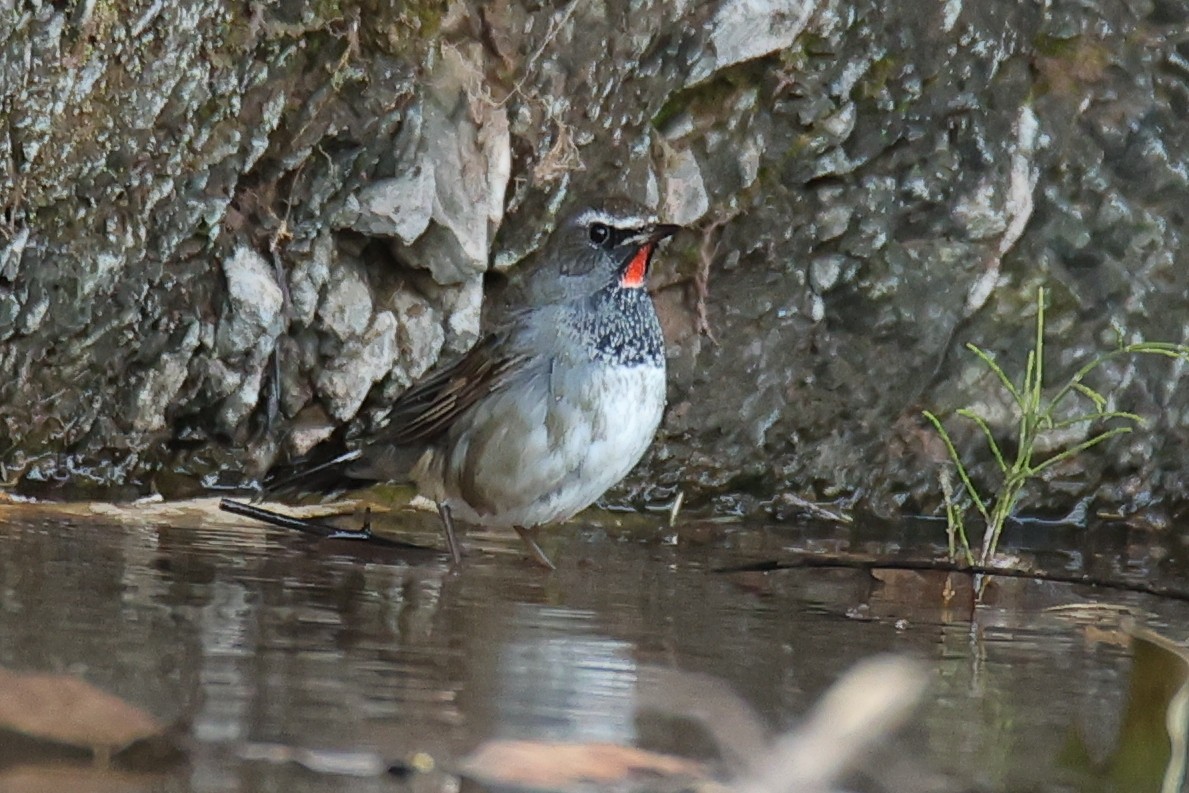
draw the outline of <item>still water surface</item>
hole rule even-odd
[[[424,789],[453,789],[458,781],[444,771],[486,739],[499,738],[615,742],[698,756],[712,752],[708,736],[685,718],[636,710],[634,689],[642,670],[657,667],[711,676],[733,689],[774,733],[791,729],[846,667],[875,653],[903,653],[925,662],[932,686],[912,725],[897,737],[859,788],[913,790],[1077,790],[1094,788],[1090,776],[1061,769],[1056,759],[1074,728],[1105,752],[1117,728],[1129,659],[1128,650],[1047,606],[1106,602],[1135,609],[1153,626],[1181,639],[1189,620],[1186,604],[1076,587],[1019,582],[1003,589],[995,606],[943,608],[936,591],[914,579],[875,582],[866,572],[816,569],[718,575],[716,567],[806,550],[889,552],[906,541],[867,540],[850,530],[701,523],[678,530],[649,526],[617,530],[614,516],[603,516],[604,527],[578,522],[557,531],[546,547],[560,567],[551,575],[522,560],[514,538],[470,536],[465,567],[453,573],[435,553],[407,558],[245,526],[204,527],[201,520],[110,524],[26,514],[0,519],[0,666],[75,674],[168,720],[186,723],[190,761],[135,789],[211,791],[389,791],[408,785],[385,775],[356,777],[254,759],[261,743],[348,753],[398,763],[425,752],[439,770],[411,783]],[[431,524],[418,539],[434,542]]]

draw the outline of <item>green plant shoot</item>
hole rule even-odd
[[[947,535],[951,559],[960,553],[967,564],[975,564],[976,556],[967,538],[966,516],[972,509],[985,526],[976,561],[987,566],[994,556],[1005,524],[1014,515],[1027,485],[1045,471],[1109,439],[1143,425],[1143,418],[1133,413],[1109,409],[1110,399],[1084,383],[1088,375],[1104,363],[1125,356],[1150,353],[1189,361],[1189,345],[1161,342],[1136,342],[1099,355],[1082,366],[1050,397],[1045,397],[1044,368],[1045,289],[1038,288],[1034,347],[1028,354],[1023,375],[1018,385],[1001,367],[990,352],[971,343],[966,346],[996,376],[1011,399],[1017,415],[1015,456],[1008,460],[986,419],[968,408],[955,412],[978,427],[1001,475],[996,489],[982,493],[973,481],[948,432],[934,412],[923,411],[945,445],[970,506],[964,510],[947,475],[941,478],[947,518]],[[1087,438],[1038,461],[1037,452],[1046,433],[1102,423],[1114,423],[1098,432],[1087,431]],[[1089,403],[1085,411],[1076,411],[1072,417],[1058,418],[1061,409],[1070,398],[1080,398]]]

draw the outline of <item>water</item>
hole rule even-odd
[[[522,559],[514,537],[470,535],[464,569],[451,574],[439,555],[419,555],[411,565],[398,556],[190,515],[117,522],[26,511],[0,518],[0,666],[75,674],[181,726],[190,761],[158,773],[104,779],[104,790],[270,791],[389,790],[402,783],[372,765],[432,759],[434,771],[412,776],[415,789],[454,790],[456,761],[485,740],[497,738],[620,743],[703,757],[714,754],[708,733],[677,714],[636,709],[637,681],[651,669],[679,670],[719,680],[742,698],[773,734],[793,728],[848,666],[875,653],[895,652],[922,660],[932,687],[916,716],[854,785],[869,790],[1098,790],[1090,772],[1064,770],[1056,760],[1076,728],[1102,753],[1110,748],[1122,705],[1130,655],[1095,609],[1070,615],[1045,610],[1062,604],[1123,605],[1178,639],[1189,622],[1189,605],[1148,596],[1022,581],[1004,583],[989,605],[973,609],[960,596],[944,607],[936,579],[907,573],[878,583],[861,571],[813,570],[718,574],[716,567],[803,550],[890,552],[889,544],[840,528],[760,528],[709,522],[672,530],[633,517],[633,527],[616,527],[616,516],[601,516],[603,527],[576,523],[549,536],[546,548],[560,568],[550,575]],[[356,768],[364,776],[314,772],[294,764],[258,759],[277,747],[314,750],[338,772]],[[418,522],[417,538],[434,542],[432,524]],[[0,768],[0,789],[21,789]]]

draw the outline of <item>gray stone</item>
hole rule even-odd
[[[475,277],[460,285],[443,291],[443,295],[439,299],[439,304],[445,315],[445,329],[444,348],[451,353],[462,353],[471,348],[479,337],[483,292],[483,278]]]
[[[848,270],[853,271],[855,263],[844,256],[835,254],[817,257],[810,263],[810,284],[816,293],[823,294],[837,286],[844,278]]]
[[[304,456],[318,444],[330,437],[334,430],[336,425],[320,405],[311,405],[302,411],[294,420],[293,425],[286,439],[286,448],[290,458],[298,458]]]
[[[761,162],[762,147],[758,140],[747,138],[738,149],[738,167],[741,189],[747,189],[754,184],[758,175]]]
[[[245,419],[252,413],[260,399],[260,392],[263,374],[263,366],[258,366],[245,373],[231,393],[222,401],[216,414],[216,425],[223,434],[232,435]]]
[[[403,292],[395,294],[390,304],[392,311],[399,320],[397,338],[400,351],[400,366],[393,371],[395,390],[394,396],[424,374],[437,360],[443,349],[446,335],[437,313],[426,300]]]
[[[327,233],[318,237],[310,254],[299,258],[289,274],[290,304],[293,322],[307,327],[312,324],[320,301],[322,290],[329,279],[331,261],[334,254],[332,239]]]
[[[22,227],[17,229],[11,239],[5,239],[0,247],[0,279],[11,282],[15,280],[19,271],[20,262],[30,237],[31,231],[30,227]]]
[[[341,353],[319,373],[316,382],[317,391],[331,416],[341,422],[355,416],[372,386],[388,374],[395,362],[397,353],[396,335],[398,322],[390,311],[379,312],[362,338],[351,340],[344,345]]]
[[[205,382],[208,392],[216,399],[223,399],[235,391],[245,379],[246,374],[242,369],[234,368],[221,360],[215,359],[207,361]]]
[[[953,214],[968,239],[975,240],[1001,235],[1007,227],[1007,221],[1002,204],[1002,197],[998,192],[998,185],[990,180],[984,180],[975,186],[974,190],[959,199],[954,207]]]
[[[123,27],[105,4],[93,4],[85,31],[62,4],[31,3],[0,47],[6,113],[0,113],[0,163],[13,163],[0,217],[0,366],[0,467],[16,482],[48,458],[131,461],[96,475],[114,484],[150,480],[154,469],[206,474],[212,462],[266,464],[295,420],[323,400],[337,408],[321,425],[370,420],[442,356],[461,353],[477,333],[480,282],[489,262],[510,269],[535,253],[563,210],[594,195],[629,194],[697,225],[666,244],[657,257],[653,286],[671,351],[670,408],[652,453],[621,491],[640,503],[684,491],[687,504],[762,513],[779,493],[856,499],[881,512],[937,506],[937,444],[919,409],[941,411],[981,479],[993,482],[995,466],[953,411],[986,405],[998,434],[1013,431],[1008,412],[993,410],[995,379],[965,377],[964,340],[982,343],[1014,374],[1022,371],[1036,286],[1049,286],[1053,376],[1125,338],[1184,341],[1189,143],[1185,130],[1184,18],[1174,4],[940,2],[929,14],[910,4],[638,0],[556,4],[505,2],[484,6],[481,19],[460,3],[443,13],[392,6],[344,20],[335,6],[221,5],[211,0],[181,0],[134,9]],[[1144,509],[1189,503],[1184,444],[1187,366],[1147,359],[1107,364],[1096,380],[1149,425],[1086,454],[1029,493],[1035,504],[1058,508],[1074,497]],[[280,368],[280,415],[247,429],[251,412],[272,409],[273,350]],[[204,432],[210,448],[180,452],[174,436]],[[392,313],[395,352],[389,360],[377,314]],[[185,332],[198,322],[198,342],[187,362]],[[248,47],[230,29],[277,46]]]
[[[480,81],[481,45],[443,47],[441,59],[428,79],[428,95],[421,112],[423,129],[417,164],[406,168],[422,167],[425,181],[433,184],[432,226],[413,243],[397,247],[398,253],[409,262],[428,269],[439,284],[461,283],[487,268],[492,237],[503,216],[504,197],[510,175],[511,155],[509,126],[505,109],[484,92]]]
[[[216,331],[216,349],[221,356],[247,355],[253,360],[262,360],[270,351],[283,326],[283,295],[274,278],[272,266],[259,254],[247,247],[239,247],[222,264],[227,286],[227,300]]]
[[[373,303],[371,292],[358,263],[346,258],[341,258],[332,265],[329,280],[318,308],[318,318],[341,342],[359,337],[366,331],[372,320]]]
[[[23,335],[29,335],[35,333],[41,326],[50,308],[50,299],[48,295],[42,295],[25,303],[17,323],[17,332]]]
[[[158,432],[166,427],[165,412],[173,403],[189,373],[189,364],[199,343],[199,324],[195,322],[189,325],[182,340],[176,349],[161,355],[156,366],[139,377],[139,384],[133,392],[132,427],[135,432]]]
[[[840,238],[847,230],[854,214],[854,209],[848,202],[837,200],[842,197],[840,191],[821,191],[818,197],[825,205],[815,218],[818,239],[824,241]]]
[[[21,304],[18,298],[6,289],[0,292],[0,342],[12,336],[16,331],[15,323],[21,308]]]
[[[809,0],[724,0],[718,6],[710,23],[710,47],[690,72],[688,84],[697,84],[707,79],[720,70],[737,63],[766,55],[789,47],[805,27],[818,4]]]
[[[436,196],[435,170],[427,164],[416,163],[394,178],[379,180],[367,186],[356,196],[351,196],[334,222],[337,227],[343,227],[374,236],[397,237],[406,245],[410,245],[425,232],[432,218]]]
[[[681,225],[691,225],[704,216],[709,208],[709,200],[698,161],[693,152],[688,149],[672,149],[666,152],[665,164],[664,193],[662,214],[667,221]]]

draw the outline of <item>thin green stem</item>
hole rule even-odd
[[[1077,370],[1062,388],[1058,390],[1050,401],[1050,410],[1054,410],[1072,391],[1078,389],[1084,379],[1097,368],[1108,362],[1117,358],[1139,354],[1152,354],[1189,361],[1189,345],[1164,342],[1138,342],[1123,346],[1111,351],[1100,354]]]
[[[973,565],[973,554],[970,547],[965,530],[963,510],[959,508],[955,501],[952,482],[947,472],[943,471],[939,477],[946,511],[947,526],[946,528],[948,557],[952,560],[957,560],[957,540],[960,540],[963,557],[969,565]]]
[[[938,418],[931,411],[924,411],[924,415],[934,426],[945,445],[965,490],[984,520],[990,520],[990,514],[976,487],[970,478],[949,434],[944,428]]]
[[[1019,391],[1005,372],[997,363],[993,357],[986,351],[972,343],[967,343],[966,347],[978,357],[999,379],[1017,404],[1023,404],[1023,399]]]
[[[979,415],[968,409],[959,409],[957,414],[975,423],[983,433],[986,443],[996,460],[1001,472],[1006,475],[1008,471],[1008,467],[1001,450],[993,435],[992,431],[987,422]]]
[[[1111,412],[1083,414],[1054,423],[1050,429],[1055,431],[1093,422],[1099,422],[1113,420],[1124,420],[1131,421],[1140,426],[1144,426],[1146,423],[1143,418],[1136,414],[1120,411],[1109,411]]]
[[[1033,468],[1030,475],[1034,476],[1052,466],[1070,459],[1083,451],[1115,436],[1132,432],[1133,427],[1116,427],[1091,438],[1065,450],[1047,459]]]
[[[1164,342],[1141,342],[1124,345],[1095,357],[1084,364],[1046,401],[1044,397],[1046,290],[1040,286],[1036,293],[1036,316],[1033,348],[1028,351],[1022,379],[1017,386],[990,352],[972,343],[965,345],[998,379],[1018,409],[1014,457],[1009,463],[988,421],[970,409],[955,411],[978,427],[1002,477],[997,493],[985,496],[979,492],[948,433],[937,416],[928,410],[923,413],[942,439],[967,496],[985,524],[979,556],[982,564],[987,565],[996,553],[1003,529],[1015,510],[1029,483],[1045,471],[1112,438],[1144,425],[1143,417],[1133,413],[1108,409],[1110,402],[1107,396],[1082,382],[1097,368],[1120,357],[1141,354],[1155,354],[1189,362],[1189,345]],[[1033,460],[1043,436],[1051,432],[1114,420],[1130,423],[1124,426],[1114,426],[1070,446],[1035,464]],[[972,564],[973,554],[965,530],[965,510],[957,503],[949,479],[945,476],[943,483],[947,524],[947,545],[952,559],[960,547],[968,562]],[[1093,412],[1082,412],[1068,418],[1057,419],[1058,409],[1070,395],[1077,395],[1093,403]]]

